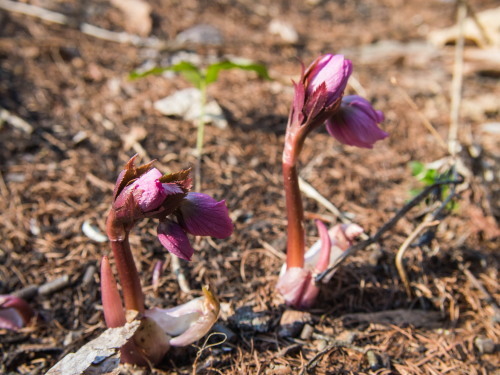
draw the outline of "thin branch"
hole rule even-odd
[[[357,251],[363,249],[379,240],[383,234],[389,230],[408,212],[414,207],[424,200],[436,187],[449,184],[457,185],[463,182],[463,178],[458,180],[450,180],[440,181],[428,186],[420,193],[411,200],[402,208],[371,237],[348,248],[337,260],[331,267],[320,274],[315,278],[316,282],[320,282],[323,278],[327,277],[330,273],[337,269],[340,264],[349,256],[353,254]]]
[[[412,298],[412,293],[410,285],[403,263],[403,258],[406,251],[411,244],[420,234],[423,230],[429,227],[434,226],[439,224],[440,222],[438,219],[433,221],[425,221],[418,225],[415,229],[407,238],[400,247],[397,253],[395,260],[396,267],[405,287],[408,298]]]
[[[299,187],[302,192],[307,196],[322,205],[341,220],[341,221],[346,224],[353,222],[347,218],[340,210],[324,197],[311,185],[306,181],[303,178],[299,177]]]

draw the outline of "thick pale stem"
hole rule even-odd
[[[126,309],[139,311],[140,313],[144,313],[144,298],[139,277],[130,248],[128,232],[122,240],[111,240],[111,245],[115,259],[116,267],[121,285]]]
[[[304,265],[304,255],[305,243],[303,223],[303,208],[299,186],[297,169],[295,165],[284,161],[283,164],[283,170],[286,204],[288,225],[287,226],[287,268],[296,267],[302,268]]]

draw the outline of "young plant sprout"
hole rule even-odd
[[[325,271],[334,259],[331,253],[331,242],[339,243],[338,248],[342,250],[347,249],[354,238],[363,232],[359,226],[338,226],[330,236],[323,224],[317,223],[322,244],[317,257],[305,253],[305,237],[303,225],[303,209],[299,185],[297,167],[299,155],[308,134],[326,122],[327,132],[344,144],[371,149],[376,141],[386,138],[389,135],[377,126],[384,118],[382,112],[375,110],[367,100],[356,95],[342,97],[352,70],[352,63],[341,55],[326,54],[317,58],[308,68],[304,70],[298,83],[294,82],[295,92],[287,126],[282,161],[288,222],[287,233],[287,252],[286,269],[280,276],[277,289],[284,297],[287,304],[300,308],[306,308],[312,305],[318,293],[317,287],[314,283],[314,274]],[[306,262],[307,257],[313,259]]]
[[[186,234],[226,238],[232,234],[233,228],[224,200],[219,202],[205,194],[190,192],[191,186],[190,169],[164,175],[152,166],[153,162],[138,167],[134,167],[135,155],[127,164],[119,176],[115,186],[113,203],[107,219],[107,234],[111,244],[124,300],[124,307],[107,257],[103,258],[101,265],[101,288],[103,307],[107,327],[118,327],[124,325],[126,320],[126,311],[132,310],[137,312],[142,322],[132,341],[122,348],[122,361],[140,365],[159,363],[170,346],[184,346],[196,341],[208,332],[218,317],[219,305],[216,298],[207,288],[202,289],[204,296],[172,309],[158,309],[146,310],[139,275],[130,249],[129,234],[134,225],[140,220],[146,218],[159,219],[157,231],[159,241],[168,251],[185,260],[190,260],[194,251]]]
[[[21,298],[11,295],[0,295],[0,329],[16,330],[26,326],[35,315],[33,310],[27,302]]]
[[[197,157],[197,164],[195,170],[195,186],[196,190],[200,190],[201,180],[201,160],[203,155],[204,133],[204,128],[206,121],[207,90],[209,85],[217,81],[220,71],[224,70],[237,69],[256,72],[260,78],[270,79],[267,70],[265,66],[251,61],[229,60],[225,60],[210,64],[205,68],[201,68],[187,61],[182,61],[174,65],[167,67],[156,67],[141,73],[134,72],[129,76],[134,79],[144,77],[153,74],[161,74],[167,71],[176,72],[182,74],[187,81],[194,85],[200,92],[200,113],[197,123],[197,141],[196,145]]]

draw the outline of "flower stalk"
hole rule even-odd
[[[277,287],[288,304],[297,307],[310,307],[318,293],[311,276],[313,272],[325,269],[331,261],[330,248],[331,238],[326,235],[327,231],[323,224],[317,224],[324,245],[321,249],[321,254],[316,264],[307,264],[305,250],[305,236],[303,224],[304,216],[297,167],[299,156],[308,134],[326,122],[327,131],[344,144],[367,148],[371,148],[376,141],[384,138],[388,135],[377,126],[383,119],[382,112],[374,110],[369,102],[357,96],[342,97],[352,70],[352,63],[341,55],[326,54],[317,58],[307,69],[303,69],[300,81],[294,84],[295,92],[286,131],[282,165],[287,215],[287,248],[286,269],[281,275]]]
[[[146,218],[159,220],[157,232],[160,243],[171,253],[186,260],[190,260],[194,251],[187,236],[188,234],[226,238],[232,233],[233,227],[224,201],[218,202],[209,196],[204,194],[191,192],[191,181],[189,170],[163,175],[149,163],[135,168],[133,156],[119,176],[115,186],[113,203],[106,222],[106,228],[121,285],[125,308],[123,306],[121,297],[107,257],[103,257],[101,265],[101,290],[104,315],[108,327],[118,327],[125,324],[127,311],[134,310],[142,325],[131,340],[121,348],[121,361],[141,365],[158,363],[171,346],[185,346],[197,340],[207,333],[218,318],[219,306],[216,297],[207,289],[203,291],[205,296],[173,309],[146,309],[139,275],[131,252],[129,238],[130,232],[137,222]]]

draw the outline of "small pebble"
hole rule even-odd
[[[379,370],[381,367],[378,355],[372,350],[368,350],[366,353],[366,357],[371,370],[374,371]]]
[[[493,340],[492,339],[480,336],[481,337],[477,337],[474,341],[476,347],[481,354],[491,354],[495,352],[495,348],[496,346]]]
[[[305,340],[310,340],[311,337],[314,330],[314,327],[309,324],[305,324],[302,330],[300,335],[300,339]]]
[[[280,325],[278,335],[281,337],[297,337],[300,333],[306,323],[311,322],[312,318],[310,313],[296,310],[285,310],[282,316],[280,321]]]

